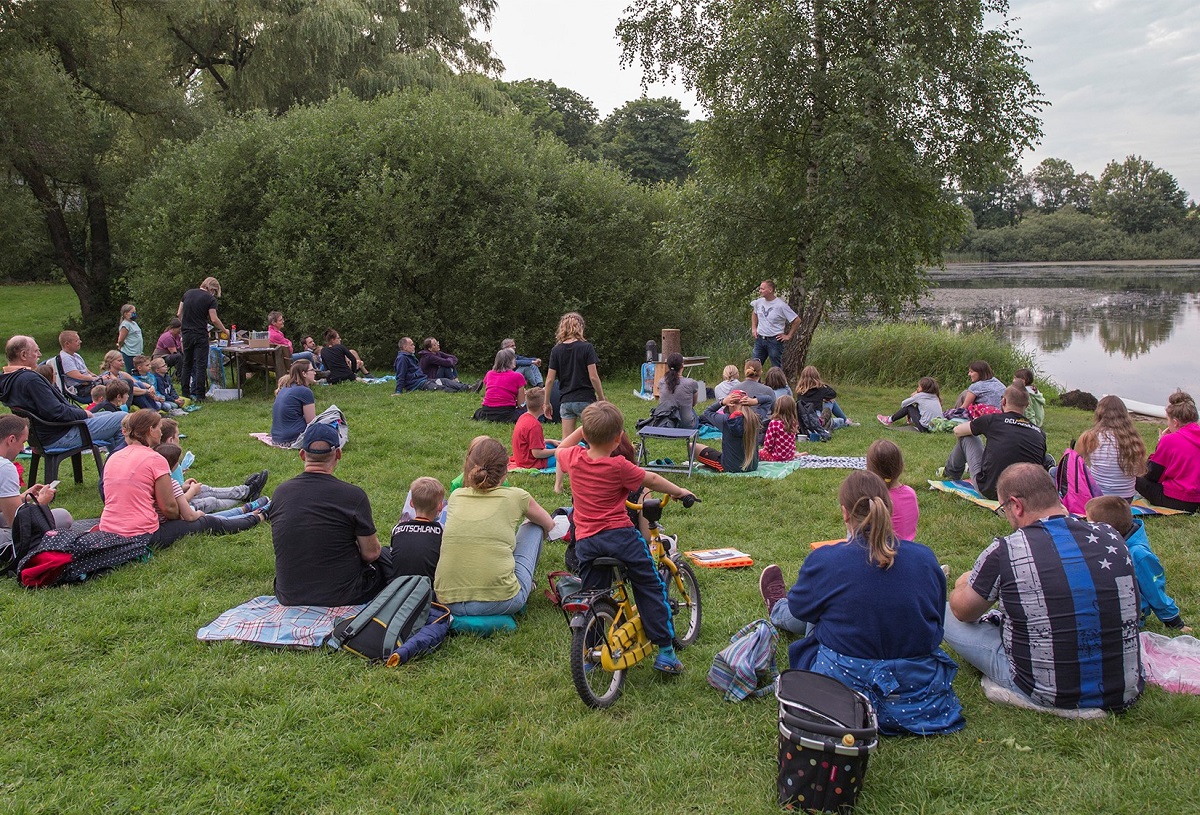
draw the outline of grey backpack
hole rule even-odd
[[[385,661],[408,640],[423,628],[428,618],[432,599],[432,587],[428,576],[402,575],[396,577],[381,590],[379,594],[356,615],[339,620],[326,641],[329,645],[355,654],[371,661]]]

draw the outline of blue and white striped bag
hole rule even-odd
[[[777,629],[767,619],[758,619],[748,624],[731,637],[731,643],[715,656],[707,678],[710,685],[723,692],[725,701],[740,701],[752,695],[761,696],[771,691],[778,672],[776,665]]]

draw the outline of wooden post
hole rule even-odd
[[[672,353],[681,353],[681,331],[677,329],[662,329],[662,343],[660,347],[660,357],[656,364],[654,388],[653,392],[654,396],[658,397],[660,383],[667,371],[666,359]]]

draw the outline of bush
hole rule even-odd
[[[490,115],[462,94],[410,92],[364,102],[345,96],[274,119],[258,116],[238,120],[161,154],[159,167],[130,195],[130,217],[135,229],[131,290],[150,327],[172,316],[181,293],[211,273],[225,288],[220,313],[225,323],[264,328],[268,310],[284,311],[291,335],[318,334],[331,325],[375,367],[386,371],[395,355],[397,338],[434,336],[469,369],[489,368],[501,338],[512,335],[523,352],[546,358],[560,314],[571,309],[583,312],[606,367],[638,361],[645,339],[658,334],[668,314],[673,326],[688,328],[694,311],[670,261],[658,252],[658,224],[669,215],[672,192],[632,185],[613,169],[574,160],[555,140],[536,140],[523,117]]]
[[[969,382],[966,369],[970,362],[980,359],[987,360],[1000,380],[1009,383],[1016,368],[1029,367],[1035,370],[1040,390],[1049,392],[1032,356],[990,332],[959,333],[925,324],[892,323],[847,327],[827,327],[817,332],[808,361],[820,370],[823,378],[837,383],[914,388],[922,376],[936,377],[944,396],[966,387]]]

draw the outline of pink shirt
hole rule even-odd
[[[485,407],[516,407],[519,389],[526,385],[524,376],[514,370],[498,371],[493,370],[486,373],[484,377],[485,392],[482,404]]]
[[[180,337],[175,337],[169,330],[163,332],[158,339],[154,351],[154,355],[166,355],[182,352],[182,342]]]
[[[1177,431],[1161,436],[1154,453],[1148,459],[1162,466],[1164,471],[1159,481],[1163,488],[1164,495],[1175,500],[1189,502],[1200,502],[1200,424],[1190,423],[1180,427]]]
[[[293,344],[282,333],[275,325],[269,325],[268,330],[268,340],[270,344],[277,346],[281,346],[285,348],[289,356],[293,353]]]
[[[577,541],[603,531],[633,526],[625,507],[625,501],[629,492],[642,486],[646,471],[619,455],[600,459],[590,457],[587,449],[577,446],[567,448],[559,447],[556,452],[558,466],[570,476]]]
[[[902,484],[889,489],[893,508],[892,521],[895,534],[901,539],[915,542],[917,525],[919,517],[919,510],[916,493],[910,486]]]
[[[154,484],[159,477],[170,474],[166,460],[162,455],[147,447],[137,444],[131,444],[107,458],[103,475],[105,502],[99,525],[101,530],[127,537],[156,532],[159,527],[159,518],[155,502]]]
[[[792,461],[796,456],[796,434],[787,432],[782,421],[777,419],[772,419],[768,424],[764,439],[764,444],[760,450],[759,457],[761,461],[776,462],[785,462]]]

